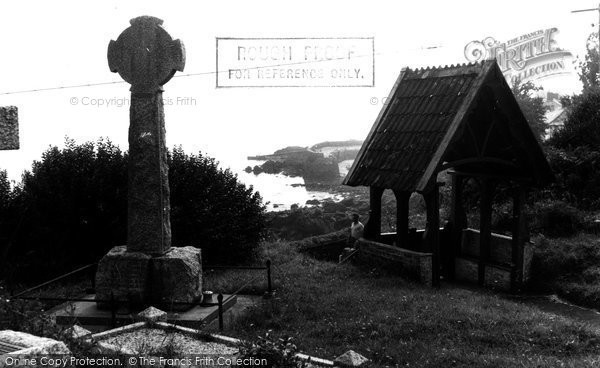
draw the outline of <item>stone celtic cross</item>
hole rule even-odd
[[[185,50],[181,41],[173,39],[161,26],[163,21],[154,17],[142,16],[130,20],[131,26],[122,32],[116,41],[110,41],[108,49],[108,61],[110,70],[117,73],[131,85],[131,95],[129,139],[128,196],[128,225],[127,250],[131,252],[140,252],[150,255],[158,255],[166,253],[171,248],[170,207],[167,156],[162,88],[173,76],[176,71],[183,71],[185,63]]]
[[[129,140],[128,195],[128,234],[127,245],[113,247],[99,262],[96,277],[96,301],[99,309],[114,307],[115,303],[134,309],[151,305],[172,310],[186,310],[202,296],[202,270],[201,249],[192,246],[182,247],[171,247],[170,207],[167,157],[162,86],[172,78],[176,71],[183,71],[186,53],[180,40],[173,40],[161,26],[162,20],[147,15],[130,20],[131,26],[122,32],[116,41],[110,41],[108,49],[108,59],[110,70],[119,73],[124,80],[131,84],[131,96]]]

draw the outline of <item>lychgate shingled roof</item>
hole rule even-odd
[[[362,185],[406,191],[423,191],[432,184],[440,170],[451,167],[471,172],[490,173],[529,180],[534,184],[543,184],[553,179],[551,171],[539,144],[521,111],[501,71],[494,60],[481,63],[425,69],[403,69],[400,74],[343,184],[354,186]]]

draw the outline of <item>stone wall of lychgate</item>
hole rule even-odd
[[[297,241],[291,242],[290,244],[301,252],[305,252],[319,259],[331,260],[332,261],[337,261],[344,248],[348,246],[349,229],[344,229],[339,231],[307,238]]]
[[[485,266],[484,286],[502,290],[511,290],[511,277],[515,270],[512,261],[512,237],[503,235],[492,233],[490,243],[490,257]],[[480,234],[478,230],[472,229],[464,229],[461,238],[460,253],[455,259],[455,279],[461,281],[478,282],[478,274]],[[530,242],[526,242],[523,246],[523,269],[521,270],[523,277],[524,284],[529,280],[530,274],[531,262],[533,254],[533,246]]]
[[[359,239],[356,244],[359,250],[357,257],[357,261],[362,262],[371,262],[406,277],[413,279],[430,286],[432,285],[432,253],[417,252],[364,239]]]

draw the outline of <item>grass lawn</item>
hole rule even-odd
[[[372,360],[371,367],[482,367],[600,367],[600,332],[579,322],[543,312],[533,307],[506,300],[489,292],[466,290],[457,286],[445,285],[440,289],[428,288],[375,269],[346,264],[342,265],[318,260],[297,252],[288,242],[265,243],[261,257],[254,263],[259,264],[270,258],[273,262],[273,278],[276,296],[264,302],[264,306],[252,309],[247,315],[235,321],[225,320],[225,335],[252,340],[269,332],[276,337],[293,337],[300,351],[317,356],[331,359],[352,348]],[[600,244],[593,235],[579,235],[568,239],[536,239],[536,284],[555,289],[572,300],[580,299],[589,305],[599,302],[600,267]],[[212,271],[206,267],[204,271],[204,289],[226,293],[235,291],[249,280],[254,279],[241,293],[262,294],[266,288],[265,270],[246,270]],[[48,336],[53,333],[38,313],[40,305],[32,309],[33,303],[0,303],[0,321],[3,328],[14,328]],[[74,280],[49,291],[53,295],[75,296],[89,286],[87,280]],[[9,306],[21,311],[5,322],[1,317]],[[6,290],[0,288],[0,295],[6,295]]]
[[[225,334],[250,339],[262,336],[269,330],[277,337],[293,336],[300,351],[326,358],[332,358],[352,349],[370,358],[374,367],[414,366],[419,367],[458,367],[462,366],[511,367],[581,367],[600,366],[600,333],[580,323],[542,312],[537,309],[503,299],[490,293],[469,291],[449,285],[437,290],[405,281],[401,278],[373,270],[359,268],[350,264],[342,265],[316,260],[297,252],[285,243],[271,243],[265,245],[263,257],[272,259],[274,266],[274,286],[277,290],[275,297],[266,301],[264,307],[255,309],[234,323],[225,323]],[[244,276],[240,274],[233,278],[239,281],[228,284],[227,273],[206,278],[207,287],[218,286],[223,291],[236,287]],[[260,278],[251,289],[264,291],[264,278]]]

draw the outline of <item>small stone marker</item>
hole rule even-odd
[[[0,150],[18,150],[20,147],[19,141],[18,110],[16,106],[8,106],[4,107],[0,107]]]
[[[185,60],[185,50],[181,41],[173,39],[162,27],[163,21],[154,17],[142,16],[130,20],[131,26],[122,32],[116,41],[110,41],[108,49],[108,63],[111,71],[116,72],[131,85],[131,96],[129,140],[127,245],[113,248],[99,263],[96,278],[96,299],[100,308],[114,308],[114,301],[134,308],[148,305],[152,303],[165,305],[171,309],[187,309],[191,307],[181,304],[194,302],[201,296],[201,250],[193,247],[171,248],[170,208],[165,124],[162,91],[162,86],[172,78],[176,71],[183,71]]]
[[[344,367],[356,367],[361,366],[367,362],[368,362],[368,359],[352,350],[350,350],[338,357],[334,361],[334,365]]]
[[[167,313],[157,308],[153,307],[150,307],[137,314],[136,320],[141,321],[154,323],[157,322],[167,322]]]
[[[92,332],[78,325],[73,325],[62,332],[62,335],[65,337],[73,340],[78,339],[86,339],[91,337],[92,333]]]

